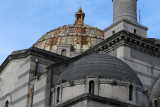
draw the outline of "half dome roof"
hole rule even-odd
[[[150,98],[151,100],[155,98],[159,98],[160,96],[160,77],[154,85],[152,89]]]
[[[101,78],[111,79],[122,80],[129,80],[134,81],[134,82],[142,87],[142,84],[135,72],[135,71],[124,62],[117,58],[106,54],[100,54],[93,52],[88,55],[84,56],[71,64],[67,67],[65,69],[61,75],[60,76],[58,81],[63,81],[61,80],[69,81],[83,79],[85,79],[86,76],[97,76]]]

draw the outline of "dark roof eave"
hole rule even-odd
[[[9,62],[9,61],[13,59],[17,59],[24,58],[30,55],[33,55],[46,58],[50,60],[64,61],[65,60],[69,59],[69,58],[58,54],[43,50],[38,48],[32,47],[31,48],[22,50],[14,51],[7,57],[0,67],[0,74],[1,72]]]

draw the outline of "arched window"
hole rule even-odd
[[[89,92],[90,94],[94,94],[94,89],[95,85],[94,81],[90,81],[89,84]]]
[[[156,99],[154,102],[154,107],[158,107],[158,103]]]
[[[129,100],[132,101],[133,101],[133,85],[130,85],[129,88]]]
[[[57,102],[59,102],[60,92],[60,87],[58,87],[57,90]]]
[[[66,49],[64,49],[61,51],[61,55],[66,56]]]
[[[134,34],[136,34],[136,29],[134,29]]]
[[[8,107],[9,103],[9,101],[6,101],[5,106],[6,107]]]

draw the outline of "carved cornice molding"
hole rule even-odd
[[[106,39],[102,42],[93,47],[92,49],[97,52],[102,53],[107,53],[121,46],[126,46],[139,50],[156,57],[160,57],[160,44],[159,44],[154,41],[150,40],[146,38],[141,37],[125,31],[121,31],[112,36]]]

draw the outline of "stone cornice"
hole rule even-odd
[[[103,97],[95,95],[89,94],[85,93],[87,94],[83,94],[79,96],[67,101],[57,105],[52,105],[52,107],[64,107],[77,103],[75,102],[79,102],[86,99],[89,100],[90,100],[103,103],[116,106],[117,107],[121,106],[126,107],[140,107],[140,106],[129,103],[127,103],[120,101],[116,100]]]
[[[102,52],[103,54],[103,52],[107,53],[115,49],[120,46],[129,46],[129,47],[137,49],[151,55],[156,57],[160,57],[160,44],[157,43],[149,39],[141,37],[125,31],[121,31],[112,36],[106,39],[102,42],[93,47],[92,49],[97,52]]]
[[[144,28],[142,29],[148,30],[148,28],[140,24],[134,22],[130,22],[132,21],[125,19],[121,19],[123,20],[120,20],[114,23],[108,27],[103,30],[103,32],[104,32],[110,29],[118,24],[122,22],[126,22],[126,23],[134,25],[139,27],[140,28]]]
[[[0,74],[1,72],[8,63],[9,61],[13,59],[17,59],[24,58],[30,55],[32,55],[40,57],[51,60],[59,62],[59,61],[63,61],[69,59],[68,57],[62,56],[55,53],[54,53],[40,49],[39,48],[31,47],[31,48],[23,50],[15,51],[10,54],[2,64],[0,67]]]

